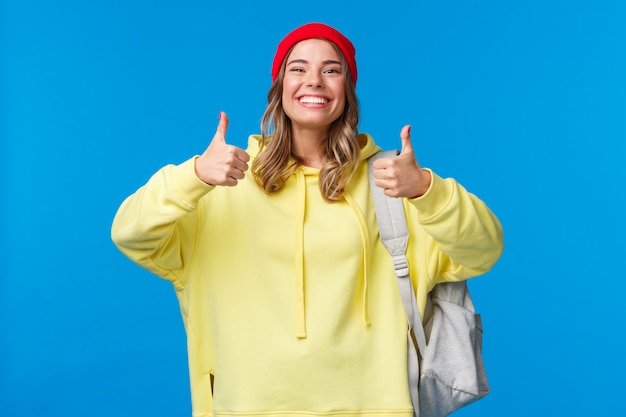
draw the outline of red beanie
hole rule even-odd
[[[355,48],[348,38],[335,29],[327,25],[320,23],[308,23],[294,30],[285,37],[279,44],[273,61],[272,70],[272,81],[275,81],[278,75],[284,59],[291,48],[297,43],[304,40],[315,38],[325,39],[334,43],[341,51],[348,65],[353,84],[356,86],[357,76],[357,69],[355,57]]]

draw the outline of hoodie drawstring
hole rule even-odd
[[[306,328],[305,294],[304,281],[304,229],[306,198],[306,190],[305,177],[302,169],[296,170],[296,187],[297,191],[296,204],[296,212],[295,253],[296,292],[296,337],[302,339],[307,337]]]
[[[362,241],[363,273],[363,293],[362,297],[363,305],[363,321],[365,326],[370,326],[368,303],[368,271],[367,267],[368,261],[369,236],[366,222],[363,214],[359,208],[356,202],[350,193],[345,191],[344,196],[356,217],[358,222]]]
[[[303,339],[307,338],[306,321],[306,301],[304,267],[304,229],[307,193],[306,186],[305,173],[301,168],[295,171],[296,183],[295,224],[294,260],[296,293],[296,338]],[[367,225],[364,216],[354,198],[346,191],[344,194],[345,199],[356,219],[358,224],[362,243],[363,275],[362,313],[363,315],[363,322],[365,326],[370,326],[368,303],[368,270],[367,265],[369,244],[370,242]]]

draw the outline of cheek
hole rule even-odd
[[[283,93],[282,94],[283,98],[288,97],[293,95],[297,88],[296,82],[295,82],[288,77],[285,77],[282,84],[283,89]]]
[[[292,83],[288,82],[288,80],[283,81],[282,97],[283,104],[288,103],[290,103],[293,98],[294,95],[297,90],[297,86],[296,86]]]
[[[345,106],[346,100],[346,96],[345,89],[343,83],[343,81],[339,82],[337,82],[333,87],[333,93],[336,99],[342,108]]]
[[[287,116],[291,118],[292,117],[292,113],[291,109],[293,106],[293,104],[291,100],[290,95],[286,89],[283,89],[282,98],[281,102],[283,110],[286,114]]]
[[[283,109],[289,118],[291,115],[290,106],[292,105],[290,97],[292,96],[289,84],[286,79],[285,81],[284,79],[282,86],[281,104]]]
[[[338,91],[337,92],[336,97],[338,97],[337,102],[337,107],[342,113],[346,105],[346,97],[344,89],[343,88]]]

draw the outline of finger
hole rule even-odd
[[[241,180],[241,179],[245,178],[245,172],[241,170],[237,169],[232,169],[229,175],[229,177],[237,180]]]
[[[382,169],[374,169],[373,174],[374,178],[378,180],[382,180],[387,179],[391,176],[390,175],[389,169],[385,168],[380,168]]]
[[[378,187],[383,189],[387,188],[388,184],[387,180],[385,179],[380,178],[376,178],[374,184]]]
[[[250,155],[244,150],[240,148],[237,148],[235,152],[235,154],[236,158],[245,163],[247,163],[250,159]]]
[[[246,162],[239,159],[235,159],[232,165],[233,169],[242,172],[244,172],[248,170],[248,165]]]
[[[392,162],[392,158],[380,158],[373,162],[373,168],[376,170],[382,170],[386,169],[390,166]]]
[[[238,184],[238,180],[233,177],[228,177],[221,186],[222,185],[232,187],[237,185]]]
[[[382,188],[386,190],[391,189],[396,189],[399,185],[397,180],[392,178],[377,178],[374,183],[377,187]]]
[[[228,126],[228,118],[225,112],[220,112],[219,115],[219,122],[216,133],[216,138],[217,138],[221,139],[225,144],[226,140],[226,133]]]
[[[401,154],[412,153],[413,153],[413,149],[410,134],[411,125],[407,125],[402,128],[400,135],[402,143],[402,149]]]

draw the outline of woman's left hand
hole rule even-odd
[[[400,135],[402,142],[402,151],[398,156],[391,158],[381,158],[375,161],[373,165],[374,169],[375,184],[384,189],[384,193],[388,196],[398,198],[404,197],[409,198],[416,198],[421,196],[426,193],[431,183],[431,176],[430,172],[421,168],[414,154],[410,136],[410,126],[406,124],[401,131]]]

